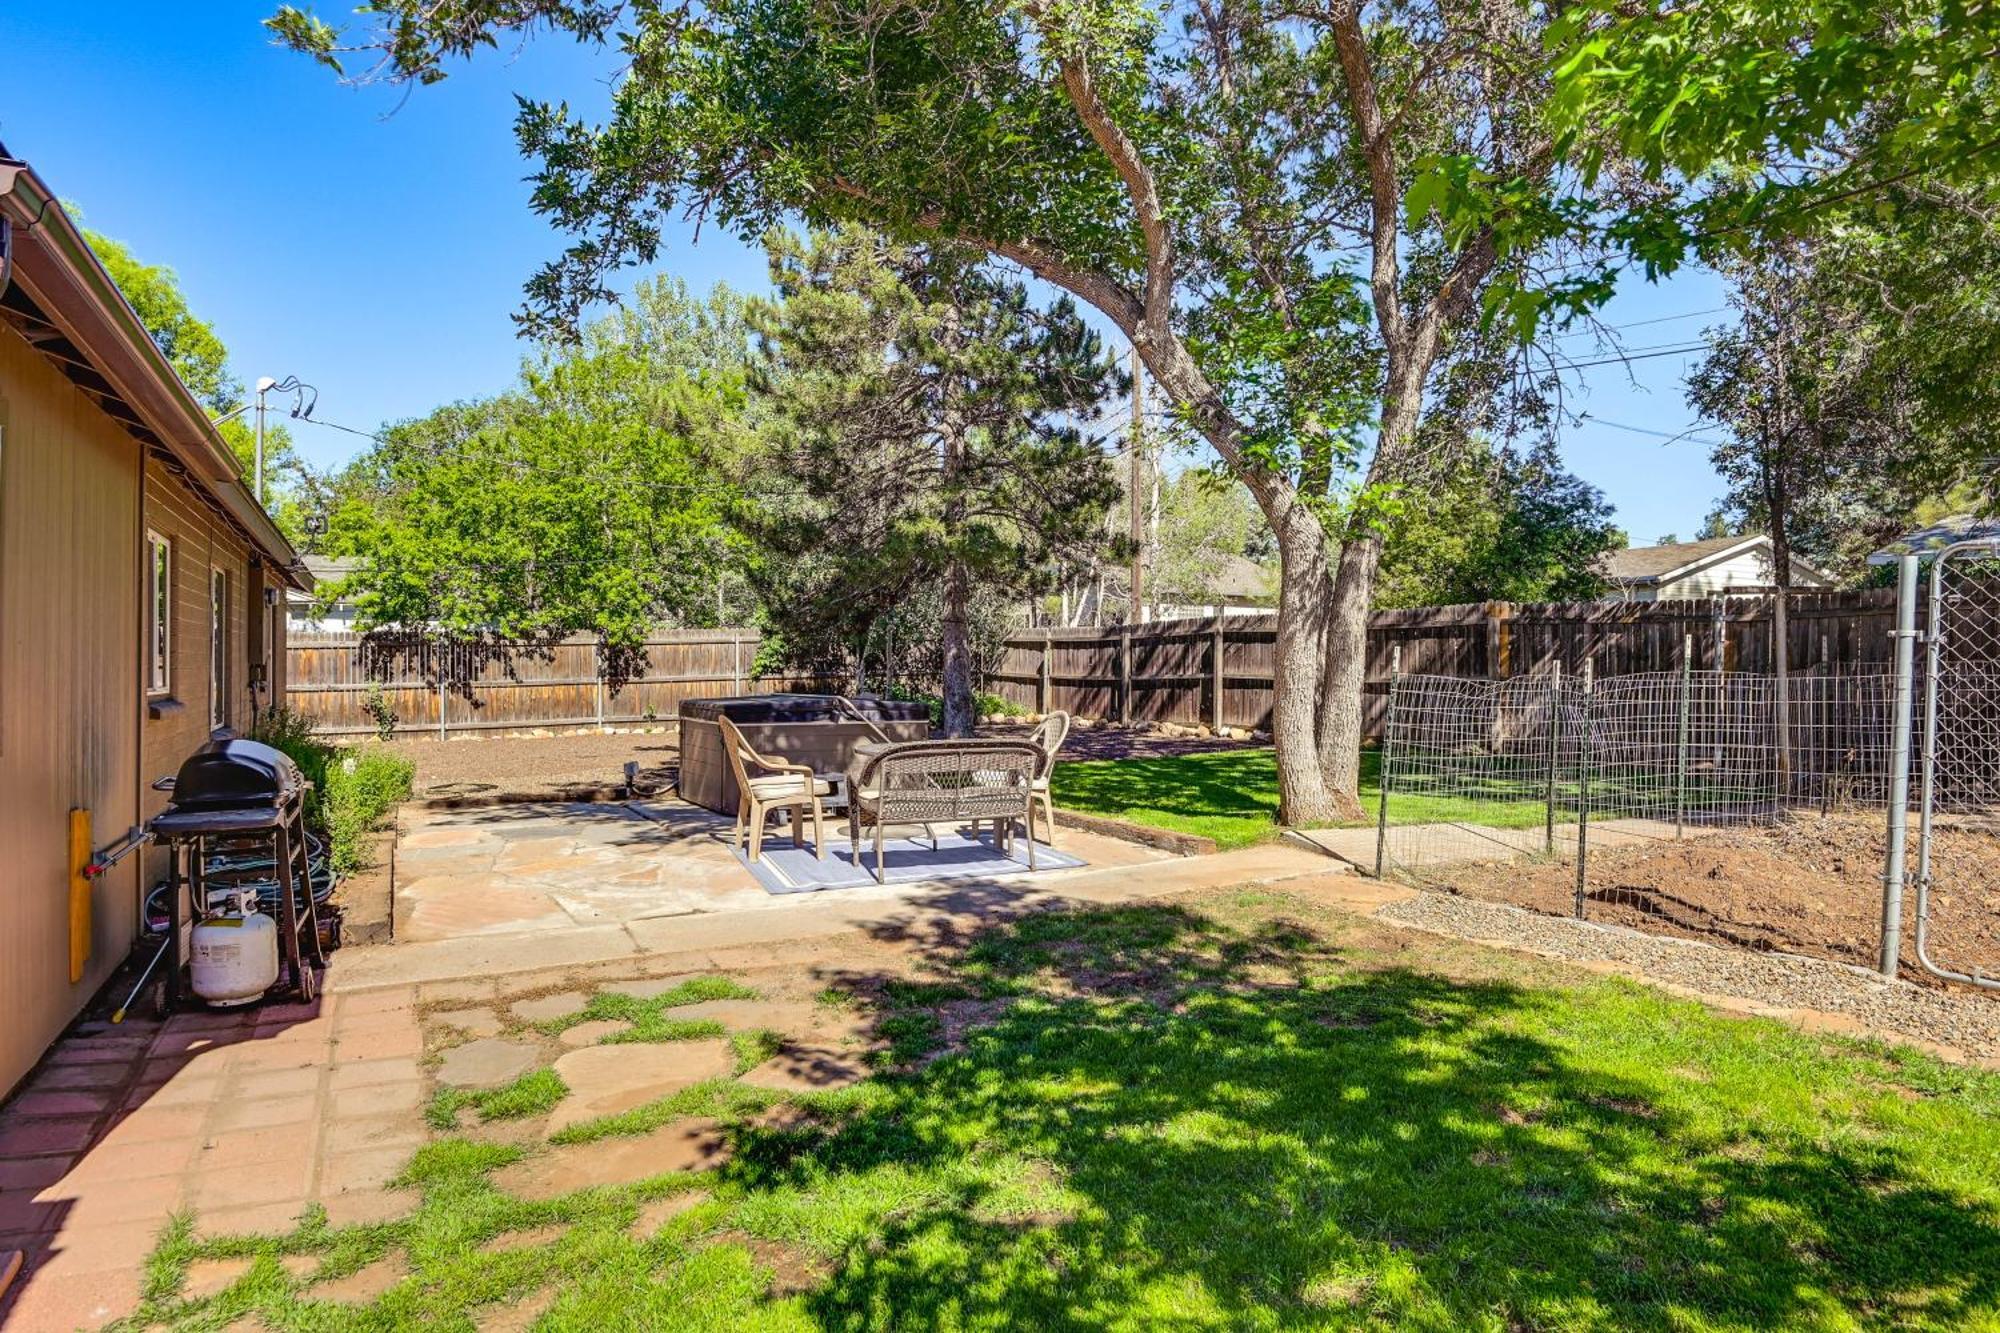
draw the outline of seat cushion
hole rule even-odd
[[[810,796],[824,796],[832,794],[831,782],[815,778],[809,781],[801,775],[777,774],[750,780],[749,790],[753,799],[766,803],[783,799],[805,800]]]

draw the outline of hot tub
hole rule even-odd
[[[716,719],[726,716],[736,725],[752,749],[771,758],[810,765],[817,774],[843,773],[857,745],[884,735],[892,741],[923,740],[930,736],[929,712],[922,703],[858,696],[852,704],[874,727],[857,720],[840,697],[791,693],[682,701],[679,707],[679,773],[677,791],[681,798],[709,810],[733,816],[737,809],[739,792]]]

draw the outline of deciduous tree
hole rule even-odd
[[[541,159],[534,203],[579,237],[564,258],[529,284],[533,322],[569,326],[618,266],[655,257],[664,216],[682,211],[754,234],[793,214],[818,224],[860,219],[903,240],[977,245],[1092,305],[1128,338],[1177,410],[1249,488],[1274,535],[1282,564],[1273,723],[1283,818],[1305,824],[1361,814],[1356,793],[1367,616],[1381,550],[1377,501],[1400,487],[1423,487],[1443,462],[1418,432],[1434,374],[1482,308],[1528,330],[1552,304],[1581,309],[1606,291],[1595,272],[1538,280],[1532,271],[1556,238],[1581,236],[1597,201],[1562,170],[1548,121],[1542,10],[1509,0],[1367,4],[1360,0],[1186,0],[1154,9],[1106,0],[1026,0],[1004,5],[861,0],[734,0],[627,7],[601,0],[385,0],[371,7],[382,25],[353,44],[378,58],[367,76],[416,84],[444,78],[446,63],[538,25],[621,46],[629,65],[606,124],[591,124],[559,105],[526,106],[518,122],[523,149]],[[338,65],[346,39],[319,19],[287,6],[270,21],[283,40]]]

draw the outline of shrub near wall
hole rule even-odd
[[[306,822],[327,837],[332,868],[339,874],[349,874],[368,866],[368,836],[395,805],[411,796],[414,767],[411,761],[374,747],[348,752],[317,736],[314,720],[288,708],[278,708],[262,717],[251,731],[252,738],[285,752],[299,767],[304,778],[313,785],[306,802]]]

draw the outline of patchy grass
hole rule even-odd
[[[757,999],[758,992],[721,976],[694,977],[654,997],[642,998],[615,991],[599,991],[580,1012],[536,1024],[537,1029],[552,1036],[584,1022],[604,1020],[628,1021],[630,1028],[604,1036],[598,1044],[666,1042],[722,1036],[726,1028],[715,1020],[676,1018],[670,1013],[674,1008],[710,1000]]]
[[[1052,777],[1052,793],[1057,806],[1210,838],[1223,850],[1257,843],[1278,835],[1276,758],[1270,749],[1213,752],[1160,758],[1085,761],[1057,764]],[[1536,827],[1546,814],[1540,799],[1523,799],[1519,784],[1472,796],[1458,790],[1449,795],[1428,794],[1411,779],[1408,788],[1399,785],[1391,802],[1390,819],[1395,824],[1454,822],[1505,828]],[[1360,800],[1372,824],[1380,799],[1380,752],[1370,749],[1361,754]]]
[[[422,1149],[403,1177],[423,1198],[408,1220],[336,1230],[311,1216],[286,1237],[206,1238],[177,1223],[147,1267],[145,1322],[195,1331],[251,1316],[274,1328],[465,1327],[553,1288],[537,1330],[652,1329],[1483,1329],[2000,1328],[2000,1077],[1906,1052],[1717,1015],[1641,986],[1346,919],[1300,925],[1304,902],[1270,891],[1215,896],[1192,908],[1144,907],[1030,917],[928,961],[964,993],[1012,1000],[933,1061],[805,1102],[806,1117],[764,1118],[781,1096],[720,1080],[564,1135],[571,1142],[704,1116],[721,1120],[734,1152],[722,1168],[530,1204],[496,1190],[490,1174],[523,1150],[450,1139]],[[394,1252],[412,1275],[366,1307],[344,1311],[312,1299],[313,1282]],[[221,1253],[259,1258],[237,1285],[200,1303],[176,1297],[189,1262]],[[627,1229],[642,1202],[693,1188],[709,1195],[645,1240]],[[907,992],[891,1013],[915,1038],[960,999],[945,988]],[[561,1224],[559,1238],[517,1251],[480,1248],[501,1232]],[[318,1273],[294,1279],[276,1259],[299,1252],[323,1255]]]
[[[567,1093],[567,1087],[553,1069],[546,1068],[528,1072],[502,1088],[487,1090],[440,1088],[426,1109],[426,1120],[434,1129],[449,1130],[457,1126],[460,1112],[467,1107],[475,1110],[483,1122],[525,1118],[550,1113]]]
[[[732,1034],[729,1039],[736,1065],[736,1072],[740,1075],[772,1058],[779,1052],[783,1041],[782,1034],[772,1029],[756,1028]]]

